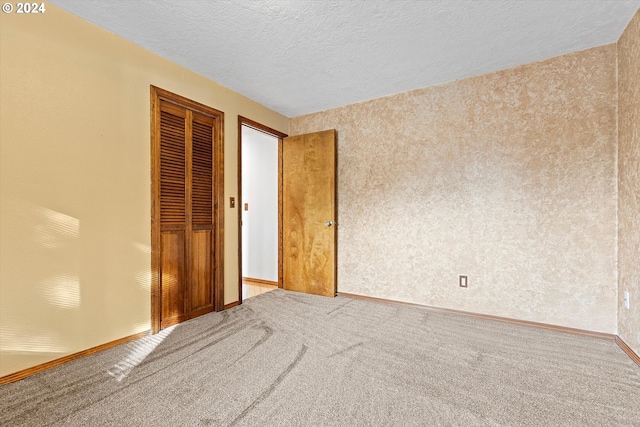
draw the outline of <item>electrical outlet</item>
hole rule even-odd
[[[460,275],[459,278],[459,285],[460,287],[467,288],[468,286],[468,279],[466,275]]]
[[[625,291],[624,294],[624,307],[627,309],[631,308],[630,307],[630,296],[628,291]]]

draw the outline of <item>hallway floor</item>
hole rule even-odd
[[[252,297],[271,291],[278,288],[277,286],[268,285],[266,284],[259,284],[255,282],[251,282],[243,281],[242,290],[242,299],[245,300]]]

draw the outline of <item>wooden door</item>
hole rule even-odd
[[[152,328],[154,332],[183,321],[218,309],[222,302],[222,259],[221,244],[222,198],[221,141],[220,132],[222,113],[156,88],[152,88],[152,300]]]
[[[187,292],[189,299],[187,305],[188,318],[192,318],[214,310],[213,274],[213,193],[213,145],[214,123],[213,118],[194,112],[191,115],[191,144],[190,157],[190,191],[187,191],[190,211],[188,233],[188,273],[187,277],[189,285]]]
[[[337,216],[336,195],[336,133],[334,129],[320,132],[284,138],[282,163],[283,195],[283,289],[333,297],[337,292],[336,275],[336,241],[337,235],[336,220]]]
[[[186,168],[187,110],[161,101],[160,108],[159,156],[160,162],[159,204],[161,245],[159,249],[160,261],[161,315],[161,329],[184,320],[186,312],[186,267],[187,257],[185,251],[187,243],[187,173]]]

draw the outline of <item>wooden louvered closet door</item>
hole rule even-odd
[[[215,233],[214,143],[216,119],[184,107],[159,99],[159,125],[157,131],[159,165],[159,180],[155,202],[159,209],[159,257],[157,269],[159,288],[159,319],[154,326],[155,331],[212,311],[216,308],[214,287]]]

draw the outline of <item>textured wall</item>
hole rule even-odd
[[[286,132],[288,119],[238,94],[59,9],[49,3],[45,14],[34,15],[0,14],[0,376],[149,329],[150,317],[150,83],[219,109],[225,112],[225,196],[237,195],[237,114]],[[225,208],[225,303],[238,300],[237,210]]]
[[[290,135],[332,128],[338,129],[339,257],[338,278],[340,291],[612,333],[616,332],[616,68],[616,46],[612,44],[489,74],[290,119]],[[458,288],[459,274],[469,275],[469,289]]]
[[[640,355],[640,10],[631,21],[618,42],[618,76],[619,120],[618,124],[619,204],[618,219],[619,223],[618,238],[619,299],[618,334],[636,353]],[[630,310],[623,307],[623,296],[625,291],[630,293]]]

